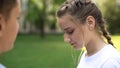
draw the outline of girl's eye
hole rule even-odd
[[[70,30],[72,31],[69,31],[66,33],[70,35],[73,34],[74,30]]]
[[[17,17],[17,20],[21,19],[19,18],[21,17]]]

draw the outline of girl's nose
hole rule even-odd
[[[64,35],[64,41],[68,43],[70,42],[70,38],[69,37]]]

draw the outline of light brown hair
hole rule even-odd
[[[88,16],[92,16],[95,18],[96,26],[96,30],[97,28],[99,32],[100,31],[105,38],[106,38],[108,43],[114,46],[111,40],[111,38],[108,31],[107,31],[105,26],[105,22],[102,15],[101,11],[99,9],[95,4],[94,2],[93,4],[91,0],[67,0],[67,1],[63,3],[57,11],[56,16],[60,18],[61,17],[67,14],[71,15],[74,19],[77,19],[84,24],[85,21]]]

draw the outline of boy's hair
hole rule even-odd
[[[8,17],[9,19],[10,13],[14,6],[15,8],[17,1],[18,0],[0,0],[0,14],[4,15],[4,16],[7,21]]]
[[[56,14],[57,17],[61,17],[67,14],[71,15],[74,19],[77,19],[84,24],[85,21],[88,16],[93,16],[95,19],[96,25],[95,25],[97,30],[101,32],[99,33],[103,33],[101,34],[106,38],[108,43],[112,45],[113,45],[112,40],[111,42],[111,38],[108,31],[106,30],[105,26],[105,22],[102,15],[101,11],[100,11],[98,7],[97,9],[97,7],[94,3],[93,4],[91,0],[66,0],[68,1],[64,2],[58,10]]]

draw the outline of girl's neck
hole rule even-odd
[[[105,45],[106,47],[106,43],[105,42],[101,37],[97,36],[95,38],[95,36],[91,39],[93,40],[90,40],[86,46],[85,45],[87,52],[86,56],[90,56],[96,53],[101,50]]]

